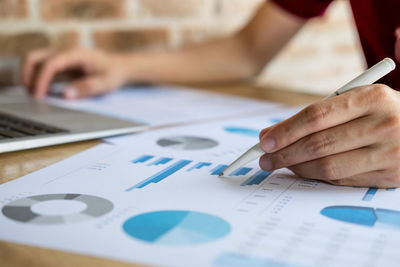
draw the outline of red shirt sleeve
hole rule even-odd
[[[294,15],[301,17],[306,19],[318,16],[323,15],[326,10],[333,0],[270,0],[276,4]]]

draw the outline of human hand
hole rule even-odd
[[[23,67],[23,81],[29,92],[37,99],[43,98],[48,92],[50,83],[54,79],[56,75],[69,71],[77,71],[82,74],[80,78],[69,83],[64,91],[64,97],[68,99],[82,98],[107,92],[117,88],[126,82],[123,65],[123,61],[122,57],[104,52],[99,50],[90,50],[79,48],[61,52],[56,52],[49,50],[39,50],[29,53],[26,58]]]
[[[260,134],[260,143],[262,148],[266,153],[260,159],[260,166],[265,170],[272,170],[287,167],[301,177],[321,180],[337,185],[376,187],[400,187],[400,93],[384,85],[375,84],[357,88],[341,95],[318,102],[307,107],[292,117],[280,123],[265,129]]]

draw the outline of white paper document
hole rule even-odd
[[[289,114],[271,112],[254,117],[158,130],[121,138],[117,145],[100,145],[47,168],[0,186],[0,239],[15,242],[109,258],[129,262],[165,266],[389,266],[398,266],[400,259],[398,251],[400,244],[400,194],[398,189],[381,189],[332,186],[318,181],[298,178],[285,169],[270,173],[260,170],[256,161],[245,166],[222,178],[217,177],[226,165],[258,141],[258,133],[262,128],[277,122]]]
[[[136,87],[124,88],[108,94],[87,99],[68,101],[60,98],[50,97],[46,100],[53,104],[68,108],[77,109],[102,114],[126,120],[140,122],[153,126],[204,121],[212,119],[232,118],[277,107],[276,103],[255,100],[184,88],[168,86],[149,87]]]

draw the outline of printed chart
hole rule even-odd
[[[209,168],[209,174],[211,175],[218,176],[227,166],[227,164],[216,164],[209,162],[194,162],[191,160],[182,159],[178,160],[168,157],[156,157],[153,155],[143,155],[131,161],[133,165],[134,164],[148,164],[145,166],[154,166],[170,164],[165,168],[160,171],[138,183],[124,190],[128,192],[134,189],[139,189],[143,188],[152,183],[158,183],[169,177],[175,173],[182,170],[188,172],[194,172],[201,169],[205,168]],[[272,173],[261,170],[259,170],[252,175],[240,185],[243,186],[260,184]],[[254,168],[245,167],[241,167],[234,171],[228,176],[243,176],[248,174]]]
[[[344,222],[365,226],[372,227],[395,228],[400,230],[400,211],[394,210],[385,209],[377,208],[354,206],[332,206],[324,208],[321,212],[321,214],[332,219]]]
[[[2,212],[7,218],[23,223],[36,224],[61,224],[85,221],[90,219],[99,217],[108,213],[113,209],[113,204],[108,200],[95,196],[76,194],[49,194],[47,195],[37,195],[24,198],[11,202],[3,207]],[[82,209],[77,212],[73,211],[77,209]]]
[[[170,210],[166,211],[159,211],[141,214],[128,219],[123,226],[123,230],[130,236],[145,242],[161,245],[190,245],[209,242],[219,239],[227,235],[231,230],[229,223],[218,217],[205,213],[181,210]]]
[[[234,134],[251,137],[258,138],[260,133],[261,129],[251,128],[243,126],[226,126],[222,129],[228,133]],[[280,122],[284,120],[283,118],[270,118],[266,124],[264,125],[272,125]]]
[[[229,133],[236,134],[244,136],[253,137],[257,138],[259,136],[260,130],[249,128],[233,126],[226,126],[228,127],[224,127],[224,130]]]
[[[201,150],[216,147],[218,144],[218,142],[214,140],[207,138],[192,136],[173,136],[175,137],[170,137],[162,138],[157,141],[157,144],[162,147],[165,147],[177,150]]]
[[[370,189],[369,187],[362,199],[364,201],[372,201],[375,196],[379,190],[377,189],[379,188],[372,187]],[[397,189],[395,188],[389,188],[385,189],[385,191],[394,191]]]
[[[153,266],[304,266],[355,267],[376,266],[395,267],[399,265],[400,230],[399,190],[335,186],[319,181],[300,178],[286,168],[272,173],[260,170],[256,160],[222,177],[217,176],[235,158],[257,142],[259,129],[277,115],[264,113],[260,118],[249,117],[242,120],[226,121],[204,125],[193,125],[171,129],[159,129],[119,140],[112,145],[103,144],[21,178],[0,186],[0,240],[8,241]]]

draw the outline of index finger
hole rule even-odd
[[[34,96],[39,99],[44,97],[48,89],[50,83],[56,74],[65,70],[76,67],[82,64],[82,54],[78,51],[70,51],[54,56],[44,63],[42,69],[38,75],[35,86]]]
[[[34,70],[38,63],[43,61],[50,56],[51,52],[50,50],[45,49],[43,50],[39,50],[31,52],[25,56],[24,61],[22,69],[22,79],[24,84],[30,89],[32,86],[33,76]]]
[[[372,86],[356,88],[344,94],[320,101],[309,106],[290,118],[275,125],[268,129],[260,139],[261,148],[268,153],[272,153],[293,143],[308,135],[355,119],[368,113],[368,106],[374,99],[374,89]]]

